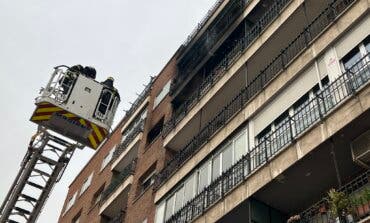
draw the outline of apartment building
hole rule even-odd
[[[97,222],[108,223],[125,222],[129,223],[210,222],[331,222],[335,220],[327,194],[331,187],[351,198],[351,208],[346,208],[347,222],[367,221],[370,214],[368,206],[370,197],[362,195],[369,190],[370,136],[370,0],[225,0],[217,1],[196,29],[181,46],[159,74],[153,78],[110,136],[70,186],[59,222]]]

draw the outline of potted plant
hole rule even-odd
[[[354,194],[351,198],[351,202],[354,208],[356,215],[361,218],[362,217],[365,215],[364,208],[363,209],[363,204],[361,196],[355,195]]]
[[[329,209],[331,214],[335,219],[337,223],[342,222],[353,222],[353,217],[351,213],[351,203],[349,198],[344,192],[340,192],[334,189],[330,189],[328,193],[328,198]]]
[[[370,212],[369,201],[370,203],[370,190],[369,188],[365,188],[362,193],[362,197],[363,205],[364,213],[367,214]]]

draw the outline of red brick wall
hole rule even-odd
[[[153,186],[151,186],[145,191],[141,193],[140,179],[147,170],[154,164],[156,164],[156,173],[163,168],[166,155],[166,151],[163,147],[163,140],[161,136],[157,137],[154,141],[149,144],[146,141],[147,135],[151,128],[164,116],[166,122],[171,114],[171,105],[170,103],[171,99],[168,95],[153,109],[154,99],[166,84],[174,75],[176,71],[176,61],[172,59],[161,72],[156,79],[153,84],[151,92],[147,119],[145,126],[144,135],[139,149],[138,160],[138,164],[135,172],[133,184],[131,189],[125,222],[128,223],[140,223],[147,219],[149,223],[154,223],[155,210]]]
[[[88,163],[82,170],[80,173],[71,184],[58,222],[63,223],[70,223],[75,216],[82,210],[80,220],[80,222],[99,222],[99,209],[98,205],[91,205],[91,202],[95,193],[103,184],[108,185],[110,181],[112,174],[110,169],[110,165],[108,165],[101,171],[100,171],[103,159],[110,151],[116,144],[120,142],[121,138],[120,128],[117,128],[106,142],[94,155]],[[80,197],[80,190],[84,182],[89,176],[93,171],[94,174],[90,185],[84,193]],[[63,215],[66,204],[76,191],[78,191],[77,198],[74,205]]]

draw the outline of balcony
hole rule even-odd
[[[99,214],[109,218],[113,218],[120,214],[120,212],[126,208],[127,204],[128,196],[133,180],[133,176],[136,166],[136,160],[134,160],[120,172],[112,177],[112,181],[111,182],[102,193],[101,204]]]
[[[179,72],[172,83],[171,88],[171,95],[176,95],[180,91],[196,72],[196,68],[208,57],[212,55],[212,51],[217,44],[224,36],[226,32],[232,25],[242,13],[245,8],[250,1],[248,0],[230,0],[223,9],[217,16],[213,22],[196,42],[184,53],[182,57],[179,58],[178,67]],[[222,4],[221,2],[218,4]]]
[[[370,82],[370,62],[367,55],[359,61],[334,81],[322,89],[321,91],[317,92],[314,98],[306,103],[301,109],[296,111],[287,121],[274,131],[269,134],[258,144],[218,178],[186,204],[175,214],[166,222],[184,222],[191,221],[201,215],[208,209],[226,196],[244,181],[249,178],[259,169],[271,161],[280,153],[299,138],[319,122],[325,119],[349,98],[362,90]],[[157,183],[158,187],[161,181],[168,179],[166,178],[158,178]],[[358,123],[369,123],[365,116],[365,120]],[[172,172],[176,170],[177,166],[173,166]],[[163,177],[163,171],[158,177]],[[281,198],[275,200],[280,201],[285,199]],[[262,196],[270,193],[261,193]],[[292,177],[295,182],[297,178]],[[292,188],[295,186],[283,188]],[[329,161],[319,162],[326,163]]]
[[[284,8],[291,0],[276,0],[271,5],[255,23],[245,34],[235,39],[232,43],[228,44],[229,50],[224,53],[219,57],[223,59],[221,59],[218,64],[211,68],[207,74],[207,76],[193,92],[193,93],[187,96],[186,99],[181,102],[181,106],[178,108],[176,110],[169,121],[164,125],[163,135],[167,136],[175,127],[188,113],[200,100],[203,96],[207,94],[214,85],[224,76],[227,71],[241,56],[245,51],[261,34],[279,15]]]
[[[288,45],[279,55],[252,80],[250,81],[248,85],[241,90],[236,97],[231,100],[213,119],[209,121],[207,125],[184,147],[175,155],[173,159],[169,161],[163,170],[158,174],[158,178],[156,184],[156,188],[169,179],[171,175],[191,157],[222,128],[259,93],[268,85],[270,81],[276,77],[281,72],[287,68],[293,60],[305,50],[318,36],[352,4],[354,0],[347,1],[345,0],[337,0],[332,3],[315,18],[313,18],[311,23],[291,42]],[[348,75],[345,75],[341,78],[343,79]]]
[[[370,210],[369,206],[370,202],[370,198],[365,191],[370,189],[370,171],[368,170],[337,190],[338,191],[343,193],[350,198],[350,212],[355,222],[360,222],[366,219],[367,221],[370,220]],[[296,223],[308,223],[321,222],[323,223],[336,222],[336,220],[329,211],[330,207],[327,196],[321,200],[313,205],[302,213],[295,215]],[[342,216],[339,222],[347,223],[346,216]]]
[[[121,171],[125,165],[126,166],[129,162],[137,157],[139,142],[141,141],[142,137],[142,133],[144,129],[145,119],[140,121],[131,129],[129,133],[123,141],[116,149],[114,153],[112,158],[113,162],[112,166],[112,170]]]

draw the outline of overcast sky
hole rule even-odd
[[[124,115],[123,110],[129,108],[129,104],[143,88],[143,84],[149,82],[149,75],[157,75],[187,36],[206,13],[215,0],[146,0],[142,1],[132,0],[66,0],[62,1],[28,0],[0,0],[0,108],[1,126],[0,133],[1,137],[0,160],[0,202],[2,202],[19,169],[20,162],[25,154],[30,137],[36,132],[36,125],[28,121],[34,109],[34,99],[37,95],[40,88],[45,85],[52,71],[53,66],[61,64],[71,65],[75,64],[92,65],[98,70],[97,80],[102,80],[109,76],[115,77],[116,85],[120,92],[123,101],[120,106],[116,118],[116,123]],[[94,153],[91,149],[76,152],[61,181],[55,187],[38,221],[42,223],[56,223],[70,183]]]

